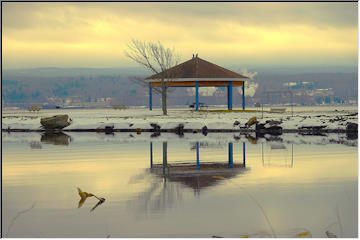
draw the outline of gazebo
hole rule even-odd
[[[167,76],[165,82],[167,87],[195,87],[195,107],[197,111],[199,108],[199,87],[227,87],[227,100],[228,110],[232,110],[232,87],[242,87],[242,109],[245,110],[245,92],[244,81],[249,78],[209,62],[200,58],[196,54],[193,58],[187,61],[168,69],[163,72],[153,75],[145,79],[149,84],[149,109],[152,110],[152,87],[161,87],[162,76]]]

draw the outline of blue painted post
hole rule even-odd
[[[150,143],[150,168],[152,168],[153,164],[153,146],[151,141]]]
[[[233,144],[231,141],[229,144],[228,158],[229,162],[229,168],[233,168]]]
[[[200,82],[196,81],[196,90],[195,97],[196,107],[196,111],[198,111],[199,107],[199,83]]]
[[[245,110],[245,81],[243,81],[242,90],[242,109]]]
[[[229,81],[228,90],[228,110],[232,110],[232,81]]]
[[[197,142],[196,145],[196,159],[197,163],[196,161],[196,167],[198,171],[200,169],[199,160],[199,142]]]
[[[151,112],[152,108],[152,87],[150,82],[149,84],[149,109]]]
[[[243,142],[243,167],[247,166],[246,165],[245,154],[245,142]]]

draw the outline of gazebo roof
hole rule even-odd
[[[249,78],[242,75],[202,59],[196,56],[189,60],[173,67],[160,73],[151,76],[145,79],[150,82],[154,82],[161,81],[162,76],[166,76],[166,79],[170,81],[243,81]]]

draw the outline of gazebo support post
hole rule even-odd
[[[228,88],[228,110],[232,110],[232,81],[229,81]]]
[[[245,82],[243,82],[242,87],[242,109],[245,110]]]
[[[149,84],[149,109],[151,112],[152,108],[152,87],[150,82]]]
[[[195,97],[196,111],[198,111],[199,107],[199,83],[200,82],[196,81],[196,85],[195,89],[196,87],[195,91],[196,89],[195,93]]]
[[[200,169],[199,158],[199,142],[196,142],[196,169],[199,170]]]
[[[229,168],[233,168],[233,144],[231,141],[228,145],[229,149],[228,150],[228,154]]]

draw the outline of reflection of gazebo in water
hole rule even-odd
[[[153,146],[151,141],[150,143],[150,169],[152,173],[164,179],[164,181],[177,182],[193,189],[195,192],[199,193],[201,189],[213,186],[224,180],[232,178],[245,171],[246,162],[245,159],[245,143],[243,143],[243,156],[242,163],[234,163],[233,156],[233,143],[228,144],[228,162],[206,162],[200,163],[199,142],[196,142],[196,163],[168,163],[167,156],[167,142],[163,142],[163,159],[162,163],[154,164],[153,161]]]
[[[227,87],[228,109],[232,111],[232,87],[242,87],[242,109],[245,110],[245,92],[244,81],[249,78],[199,58],[196,54],[193,58],[187,61],[162,72],[151,76],[145,79],[149,84],[149,109],[152,110],[152,87],[161,87],[161,82],[162,76],[166,76],[165,83],[167,87],[195,87],[195,109],[199,110],[199,87]]]

